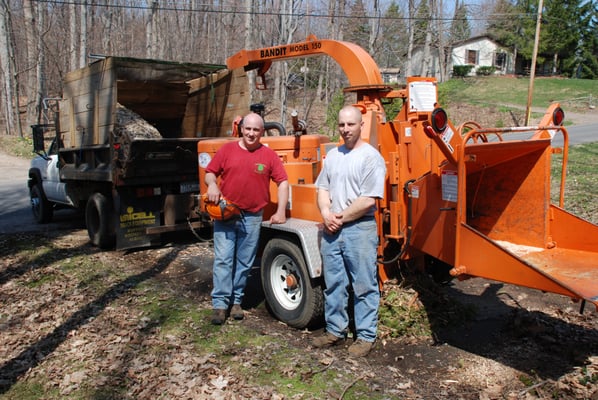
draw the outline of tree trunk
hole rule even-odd
[[[413,74],[411,62],[414,44],[415,32],[414,15],[415,17],[415,7],[414,0],[409,0],[408,7],[408,37],[407,55],[405,67],[405,71],[406,77]]]
[[[244,49],[250,49],[254,48],[253,28],[253,22],[254,16],[253,12],[254,8],[254,0],[246,0],[244,1],[246,13],[245,16],[245,34]],[[248,73],[249,97],[250,103],[251,105],[256,94],[255,83],[256,85],[256,80],[255,73]]]
[[[377,41],[379,33],[380,25],[380,15],[381,13],[378,0],[374,0],[373,11],[373,16],[370,20],[370,28],[368,44],[368,50],[370,55],[374,56],[377,51]]]
[[[113,26],[117,25],[119,24],[115,24],[115,11],[111,8],[105,8],[100,11],[101,13],[99,18],[102,26],[100,31],[101,33],[101,39],[100,37],[102,51],[107,55],[112,55],[114,52],[114,41],[119,39],[116,38],[117,32],[114,32]],[[92,27],[92,33],[94,30]]]
[[[445,35],[444,35],[442,23],[443,19],[443,5],[442,0],[433,1],[433,9],[436,16],[436,37],[438,52],[438,69],[437,73],[439,82],[445,82],[446,63],[446,48],[444,39]]]
[[[79,60],[78,51],[77,47],[79,43],[78,33],[77,26],[77,4],[72,2],[69,6],[69,26],[70,30],[69,39],[69,50],[70,58],[69,69],[72,70],[77,69]]]
[[[155,42],[156,44],[157,26],[158,2],[155,0],[151,4],[151,9],[149,17],[146,26],[146,50],[145,54],[146,58],[156,58],[156,49]]]
[[[421,71],[420,76],[429,76],[430,72],[431,51],[432,39],[432,34],[433,34],[431,24],[428,24],[426,33],[425,37],[425,41],[423,51],[423,58],[421,67]],[[433,0],[430,0],[430,8],[431,12],[434,12]]]
[[[21,125],[19,118],[19,97],[18,86],[16,76],[16,68],[14,56],[14,43],[11,26],[11,15],[10,6],[7,0],[0,0],[0,8],[2,12],[0,14],[0,68],[3,74],[4,87],[2,91],[2,107],[6,121],[5,132],[9,135],[17,134],[22,137]]]
[[[80,5],[80,24],[79,51],[79,57],[78,68],[85,66],[87,62],[87,33],[88,7],[87,0],[84,0]]]
[[[23,0],[23,8],[25,31],[25,44],[24,48],[26,65],[25,72],[24,89],[27,97],[26,120],[27,125],[33,124],[36,119],[37,110],[39,105],[37,93],[38,93],[35,64],[38,64],[37,55],[37,45],[35,20],[34,16],[35,10],[31,0]]]
[[[47,117],[44,112],[44,106],[43,101],[47,94],[46,91],[46,55],[42,32],[44,31],[45,17],[45,13],[41,3],[37,7],[37,35],[36,39],[37,49],[37,55],[38,59],[36,65],[36,80],[37,84],[36,86],[37,92],[36,94],[37,112],[36,123],[54,123],[53,116],[51,120],[43,117]]]

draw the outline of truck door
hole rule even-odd
[[[73,203],[66,193],[66,184],[60,181],[60,171],[58,163],[58,154],[54,153],[49,155],[49,157],[46,161],[46,169],[40,169],[42,172],[42,181],[44,193],[49,201],[71,205],[72,207]]]

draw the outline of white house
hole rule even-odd
[[[459,65],[472,65],[473,67],[470,73],[473,76],[479,68],[485,66],[490,67],[495,66],[495,74],[501,75],[514,73],[514,58],[512,53],[507,49],[501,46],[487,36],[477,36],[454,44],[452,48],[447,70],[452,75],[453,67]],[[412,53],[410,75],[429,76],[440,78],[439,61],[438,53],[435,49],[431,49],[430,61],[427,67],[423,67],[424,51],[423,47],[417,47]]]
[[[399,82],[400,80],[401,73],[401,69],[399,68],[380,68],[380,72],[382,76],[384,83],[391,84],[395,84]]]

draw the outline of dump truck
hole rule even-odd
[[[243,73],[240,78],[223,65],[182,63],[121,57],[101,57],[86,67],[67,73],[64,79],[62,97],[44,101],[53,113],[45,123],[32,126],[34,150],[38,155],[31,163],[28,182],[33,214],[38,223],[50,223],[56,209],[67,207],[82,210],[91,242],[102,248],[126,249],[161,244],[163,233],[204,226],[206,222],[195,212],[199,189],[196,147],[199,140],[210,137],[230,136],[234,117],[245,109],[247,88]]]
[[[242,50],[227,59],[228,68],[241,74],[256,70],[258,87],[267,87],[266,74],[273,62],[299,57],[330,56],[342,68],[349,82],[345,92],[354,96],[354,106],[361,110],[364,123],[363,138],[378,150],[386,161],[385,197],[377,201],[379,279],[382,285],[400,265],[411,264],[433,275],[461,279],[480,277],[567,296],[584,306],[588,302],[598,307],[598,227],[564,210],[564,191],[568,157],[568,131],[563,125],[564,113],[559,104],[551,104],[537,126],[486,128],[471,120],[455,126],[439,103],[436,79],[426,77],[408,77],[404,86],[392,87],[384,83],[377,65],[367,52],[355,44],[309,36],[306,41],[253,50]],[[293,327],[304,328],[319,322],[323,314],[322,267],[319,245],[323,227],[317,206],[315,181],[330,149],[338,145],[325,136],[308,133],[309,122],[294,119],[288,135],[263,137],[262,141],[278,153],[288,173],[290,189],[286,223],[278,225],[267,222],[274,209],[276,190],[271,188],[273,203],[266,208],[261,233],[259,254],[261,279],[266,302],[274,316]],[[205,168],[215,153],[229,138],[216,138],[197,142],[200,191],[205,192]],[[562,155],[559,191],[556,205],[551,200],[551,165],[553,153]],[[383,104],[399,101],[402,107],[396,116],[387,115]],[[552,137],[562,135],[563,147],[552,147]]]

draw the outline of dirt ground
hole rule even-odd
[[[429,337],[390,338],[381,331],[376,347],[365,360],[361,360],[369,385],[384,393],[394,393],[398,399],[586,399],[598,400],[598,314],[593,306],[586,306],[583,314],[579,314],[580,306],[565,297],[481,279],[456,281],[414,294],[413,307],[429,307],[433,335]],[[259,279],[259,271],[253,271],[245,306],[248,310],[248,317],[244,323],[266,334],[285,337],[300,351],[319,351],[311,348],[311,338],[320,331],[298,331],[276,321],[262,305],[263,299]],[[203,289],[197,292],[199,302],[208,303],[211,285],[208,274],[210,257],[209,250],[204,256],[192,257],[178,264],[179,272],[197,274],[194,280],[205,283]],[[472,318],[455,327],[445,323],[451,316],[442,312],[442,302],[455,301],[474,310]],[[348,343],[325,352],[340,365],[351,366],[354,361],[346,357]],[[392,290],[394,283],[387,285],[387,290]]]
[[[432,328],[432,335],[391,338],[381,327],[376,347],[366,359],[353,359],[347,356],[347,344],[328,350],[313,349],[311,339],[322,330],[299,330],[291,328],[272,318],[264,304],[258,270],[253,270],[244,305],[247,317],[243,322],[229,321],[222,329],[232,329],[239,323],[296,350],[291,357],[298,366],[318,360],[319,368],[334,370],[339,378],[357,377],[344,385],[347,389],[358,382],[380,398],[417,400],[440,399],[585,399],[598,400],[598,312],[588,305],[581,315],[579,305],[564,297],[479,279],[412,289],[411,307],[425,309]],[[235,376],[231,372],[216,368],[218,360],[199,357],[185,342],[169,336],[166,344],[144,327],[138,315],[127,315],[127,304],[136,304],[135,296],[127,294],[131,280],[125,279],[125,286],[115,284],[110,292],[119,293],[118,300],[86,299],[64,280],[45,286],[40,297],[17,290],[22,284],[15,281],[30,274],[40,277],[47,266],[40,264],[34,268],[17,265],[9,250],[0,246],[3,256],[0,264],[1,302],[4,316],[0,320],[0,389],[22,378],[43,377],[66,394],[87,378],[83,372],[68,373],[81,362],[88,364],[94,358],[93,368],[125,373],[130,385],[127,398],[152,398],[149,382],[164,378],[164,371],[169,371],[170,381],[162,383],[170,390],[182,383],[190,388],[203,381],[205,388],[199,395],[176,397],[195,399],[312,399],[300,395],[285,397],[278,394],[275,382],[268,389]],[[88,244],[85,229],[60,232],[57,246],[68,252],[83,251],[106,265],[120,265],[124,273],[137,276],[150,274],[172,292],[183,294],[204,310],[210,310],[212,248],[210,244],[189,238],[178,238],[159,248],[130,251],[99,251]],[[118,362],[122,351],[131,352],[147,343],[172,349],[172,360],[160,359],[144,360],[143,352],[133,356],[135,362],[121,371]],[[239,363],[247,363],[254,368],[266,368],[261,359],[267,350],[255,348],[233,349]],[[456,302],[473,312],[457,324],[450,324],[453,308],[444,306]],[[124,341],[135,328],[146,332],[142,343]],[[55,310],[78,311],[61,324]],[[369,398],[346,396],[336,392],[325,392],[320,398]],[[213,379],[223,377],[225,392]],[[20,315],[27,306],[34,310],[30,315]],[[396,289],[396,282],[386,286],[386,293]],[[212,365],[206,373],[201,363]],[[8,310],[15,310],[14,316],[6,315]],[[77,295],[72,301],[68,293]],[[1,244],[6,236],[0,235]]]

